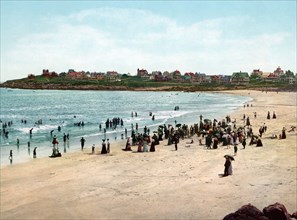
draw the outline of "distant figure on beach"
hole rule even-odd
[[[50,133],[51,137],[52,137],[54,130],[51,130]]]
[[[274,111],[273,113],[273,115],[272,119],[276,119],[276,115]]]
[[[19,138],[17,138],[17,146],[19,146]]]
[[[152,120],[155,120],[155,115],[153,115],[152,118]]]
[[[246,143],[246,137],[243,137],[243,139],[242,143],[243,149],[245,149]]]
[[[58,141],[56,135],[54,135],[52,142],[54,148],[56,145],[58,145]]]
[[[33,158],[36,158],[36,151],[37,147],[35,147],[33,151]]]
[[[258,137],[256,145],[256,147],[262,147],[263,145],[260,137]]]
[[[92,154],[96,153],[95,152],[95,144],[93,144],[92,147]]]
[[[148,141],[147,137],[144,137],[143,142],[143,152],[148,152]]]
[[[102,140],[102,145],[101,154],[107,154],[106,143],[105,144],[105,139]]]
[[[268,111],[267,115],[267,119],[270,119],[270,112]]]
[[[107,141],[107,153],[110,153],[110,143],[108,138]]]
[[[12,164],[13,158],[13,152],[12,151],[14,150],[10,150],[9,161],[10,159],[10,164]]]
[[[238,148],[236,143],[234,141],[234,155],[237,155]]]
[[[33,128],[32,127],[29,131],[30,136],[32,136],[32,132]]]
[[[83,150],[85,142],[85,139],[83,137],[80,139],[81,145],[81,150]]]
[[[152,140],[150,148],[150,152],[155,152],[155,142],[156,141]]]
[[[63,139],[64,144],[67,140],[67,136],[64,132]]]
[[[178,150],[178,146],[179,138],[177,134],[175,134],[173,138],[175,145],[175,150],[177,151]]]
[[[286,131],[285,127],[283,127],[281,137],[281,139],[286,139]]]
[[[224,176],[232,175],[232,169],[231,158],[228,156],[226,155],[224,156],[226,160],[224,166]]]
[[[247,117],[246,122],[246,126],[250,126],[250,121],[249,117]]]
[[[126,144],[125,149],[122,149],[126,151],[131,151],[131,146],[130,137],[128,137],[127,140]]]

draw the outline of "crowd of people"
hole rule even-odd
[[[122,151],[147,152],[154,152],[161,141],[166,141],[167,146],[174,145],[174,148],[177,152],[180,139],[191,138],[195,135],[198,135],[199,145],[204,145],[206,149],[218,149],[219,146],[224,146],[228,149],[233,146],[235,157],[238,151],[238,145],[242,145],[243,149],[245,149],[247,145],[247,139],[249,139],[249,146],[255,145],[257,147],[262,147],[263,145],[261,138],[267,130],[267,126],[265,123],[259,128],[258,133],[254,132],[250,117],[244,114],[242,119],[243,121],[243,126],[237,126],[236,118],[232,121],[230,116],[227,116],[223,119],[219,121],[216,119],[203,119],[203,115],[200,115],[200,122],[192,125],[181,124],[175,121],[175,125],[168,124],[161,125],[154,131],[150,135],[150,129],[146,126],[143,127],[143,132],[140,132],[138,122],[135,125],[131,124],[131,134],[129,137],[127,128],[125,128],[125,133],[126,145]],[[124,124],[123,119],[114,116],[112,119],[107,119],[105,123],[104,134],[104,138],[102,141],[100,154],[107,154],[111,152],[109,139],[106,138],[106,129],[116,129],[117,126],[123,126]],[[59,157],[63,155],[59,152],[57,136],[53,134],[54,129],[50,133],[52,138],[53,150],[51,157]],[[226,159],[224,175],[229,175],[232,173],[231,156],[225,156]],[[3,123],[1,133],[5,135],[6,130],[5,129],[13,124],[12,122]],[[286,139],[286,128],[283,128],[278,137],[280,139]],[[69,144],[69,134],[64,133],[63,138],[64,146],[67,141]],[[82,151],[84,150],[86,139],[81,137],[80,142]],[[272,117],[270,117],[270,112],[268,111],[266,119],[271,120],[269,118],[276,119],[276,114],[274,111]],[[74,126],[83,126],[86,124],[82,121],[74,124]],[[136,117],[138,116],[137,112],[132,112],[130,117]],[[33,151],[33,158],[36,158],[36,151],[37,147],[35,147]],[[92,146],[92,153],[95,154],[95,143]],[[12,163],[12,149],[9,157]],[[253,113],[255,120],[257,117],[257,112]],[[99,129],[102,130],[102,124],[99,122]],[[39,120],[35,123],[42,124],[42,120]],[[31,137],[33,128],[32,127],[29,132]],[[253,106],[248,104],[243,107],[251,107]],[[61,132],[61,127],[59,126],[57,131]],[[30,142],[28,142],[28,151],[30,148]],[[154,116],[151,111],[149,116]],[[22,120],[22,123],[27,123],[27,121]],[[193,139],[192,139],[189,144],[193,144]],[[174,110],[180,110],[176,106]],[[123,140],[125,134],[121,134]],[[17,145],[19,145],[19,139],[17,139]],[[293,130],[296,128],[292,128],[289,132]],[[228,166],[228,172],[226,169]]]

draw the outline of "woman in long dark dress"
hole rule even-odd
[[[154,140],[153,140],[150,147],[150,152],[155,152],[155,144]]]
[[[231,161],[228,156],[225,156],[226,162],[225,160],[224,168],[225,166],[224,172],[224,176],[228,176],[229,174],[228,170],[229,170],[230,165],[231,167]]]
[[[218,145],[218,138],[216,137],[214,137],[213,142],[213,149],[217,149]]]
[[[285,127],[283,127],[282,132],[281,138],[284,139],[286,139],[286,131]]]
[[[105,140],[103,140],[102,147],[101,154],[107,154],[107,150]]]

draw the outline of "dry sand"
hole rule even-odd
[[[250,116],[255,133],[264,122],[269,127],[262,140],[264,147],[247,146],[244,150],[240,144],[238,153],[233,164],[233,175],[222,178],[218,175],[223,173],[225,161],[223,157],[226,154],[233,154],[233,149],[227,149],[221,146],[215,150],[208,150],[198,144],[198,137],[194,137],[195,143],[186,148],[186,139],[180,142],[178,151],[174,151],[174,145],[166,146],[167,140],[156,147],[157,151],[153,153],[135,153],[121,151],[125,143],[117,146],[111,145],[111,155],[91,155],[90,147],[83,152],[78,152],[64,155],[60,158],[43,158],[35,159],[27,163],[13,165],[1,168],[1,219],[221,219],[227,214],[236,210],[244,204],[250,203],[261,209],[276,202],[283,203],[290,213],[296,211],[296,170],[296,132],[287,133],[287,140],[270,139],[271,134],[280,134],[283,127],[289,130],[291,126],[296,126],[296,93],[276,92],[265,93],[258,91],[230,91],[229,93],[253,96],[253,107],[241,108],[231,114],[231,119],[236,118],[238,126],[243,123],[242,118],[243,114]],[[267,111],[276,113],[277,119],[266,120]],[[254,119],[253,112],[257,112],[257,119]],[[198,116],[192,123],[198,122]],[[96,153],[100,150],[97,146]]]

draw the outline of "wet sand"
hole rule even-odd
[[[221,219],[229,213],[235,211],[243,205],[250,203],[261,209],[276,202],[283,203],[287,209],[291,213],[297,210],[297,176],[296,131],[288,133],[291,126],[296,126],[296,93],[281,92],[241,91],[229,91],[228,93],[248,95],[255,99],[250,103],[253,107],[240,108],[231,114],[232,122],[236,117],[237,127],[243,124],[243,113],[250,117],[254,132],[258,131],[259,127],[265,123],[268,128],[262,139],[263,147],[247,146],[243,150],[241,144],[233,164],[233,176],[220,177],[224,169],[224,154],[233,154],[233,148],[229,149],[221,146],[215,150],[209,150],[199,145],[197,135],[193,138],[194,144],[187,144],[189,139],[181,140],[178,146],[178,151],[174,151],[174,145],[167,146],[167,139],[156,146],[156,152],[144,153],[125,152],[121,150],[125,146],[124,142],[111,145],[111,155],[100,155],[100,147],[96,145],[96,155],[91,155],[91,146],[87,146],[83,152],[68,153],[59,158],[38,158],[29,162],[1,168],[1,219]],[[272,134],[279,135],[283,127],[287,128],[287,139],[279,140],[270,138]],[[268,111],[276,113],[277,119],[266,119]],[[137,146],[131,147],[136,152]],[[254,120],[254,112],[258,113]],[[193,122],[197,123],[199,116]]]

